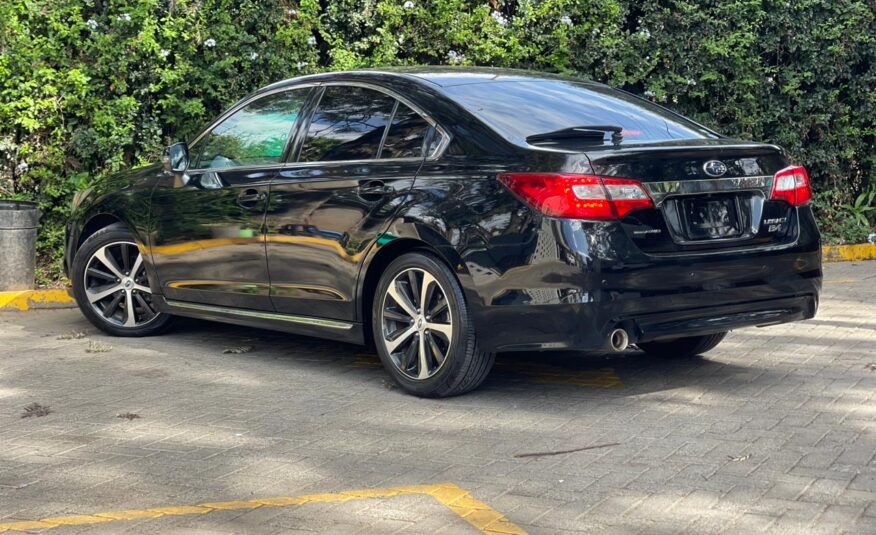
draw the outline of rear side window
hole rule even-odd
[[[431,125],[419,114],[404,104],[399,102],[386,137],[380,157],[385,158],[413,158],[422,157],[424,149],[424,144]]]
[[[660,142],[669,140],[714,138],[716,134],[667,110],[623,92],[598,84],[557,80],[540,80],[469,84],[444,88],[448,95],[509,140],[523,145],[529,136],[557,131],[573,127],[600,125],[614,125],[622,128],[623,144]],[[611,143],[610,136],[606,134],[604,143]]]
[[[301,162],[359,160],[376,158],[395,103],[393,98],[380,92],[365,88],[353,86],[329,86],[325,90],[311,121],[299,158]]]
[[[194,168],[215,169],[275,164],[281,161],[288,138],[310,89],[308,88],[287,91],[263,97],[251,103],[227,118],[213,129],[199,145],[203,145],[203,152]]]

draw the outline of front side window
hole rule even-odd
[[[220,169],[275,164],[281,162],[289,135],[310,90],[309,88],[300,88],[270,95],[254,101],[227,118],[209,133],[197,166],[203,169]]]
[[[358,160],[377,158],[386,126],[390,120],[395,102],[393,98],[380,92],[365,88],[353,86],[329,86],[325,90],[311,121],[299,158],[301,162]]]

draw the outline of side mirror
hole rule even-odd
[[[168,147],[165,153],[163,160],[165,170],[169,173],[173,173],[178,174],[183,173],[187,170],[189,163],[189,156],[188,147],[185,142],[179,142]]]

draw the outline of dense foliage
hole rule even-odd
[[[156,159],[167,142],[188,138],[227,105],[267,82],[321,70],[405,64],[455,64],[507,66],[576,74],[628,89],[673,107],[728,135],[778,143],[809,168],[820,194],[816,207],[829,240],[860,240],[871,229],[873,212],[854,207],[858,198],[876,185],[876,4],[866,0],[666,0],[644,3],[631,0],[240,0],[3,0],[0,11],[0,196],[39,200],[44,212],[40,251],[45,277],[57,276],[64,220],[72,193],[95,178],[123,167]]]

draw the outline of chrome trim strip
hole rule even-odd
[[[713,193],[744,191],[757,191],[762,193],[764,198],[768,199],[772,190],[773,176],[769,175],[762,176],[752,176],[712,179],[651,182],[644,182],[643,185],[654,202],[659,206],[667,197]]]
[[[353,327],[352,323],[334,320],[319,318],[274,313],[207,305],[175,301],[165,300],[166,304],[171,307],[223,314],[228,315],[233,315],[263,319],[282,321],[299,324],[343,330],[349,330]]]

